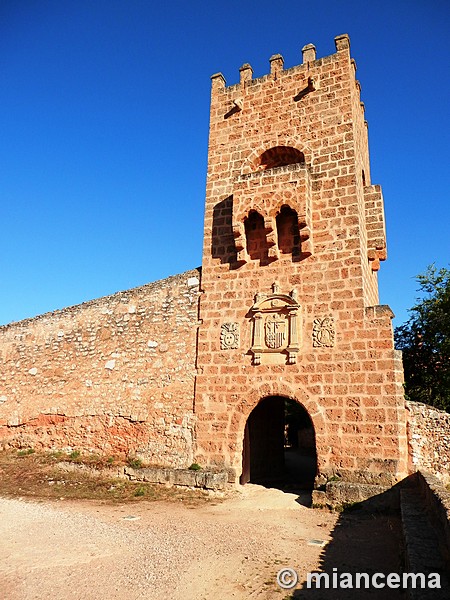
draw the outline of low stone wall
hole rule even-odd
[[[100,477],[126,479],[133,481],[141,481],[146,483],[161,484],[168,486],[177,486],[202,489],[214,491],[225,490],[228,486],[228,473],[223,471],[184,469],[178,469],[158,467],[146,467],[134,468],[127,466],[123,466],[99,468],[85,464],[79,464],[62,462],[57,464],[57,468],[65,472],[81,472],[93,477]]]
[[[157,282],[23,321],[0,327],[0,448],[23,447],[71,451],[75,449],[107,455],[131,455],[140,457],[146,462],[172,468],[185,468],[194,462],[194,436],[195,420],[193,405],[196,370],[196,341],[198,324],[199,270],[195,269]]]
[[[439,479],[431,474],[423,471],[417,473],[419,487],[430,515],[432,523],[439,535],[440,547],[441,553],[450,568],[450,490],[445,487]]]
[[[434,479],[436,484],[442,488],[442,484],[435,478],[424,473],[417,472],[402,483],[400,491],[400,500],[401,518],[403,533],[404,559],[405,573],[414,573],[425,577],[425,581],[437,583],[439,576],[439,588],[432,588],[410,585],[405,592],[407,600],[440,600],[450,597],[448,550],[448,541],[445,534],[445,528],[448,532],[448,519],[438,520],[437,500],[440,493],[429,479]]]
[[[342,510],[349,506],[358,504],[370,510],[397,510],[399,502],[399,485],[392,486],[388,486],[342,481],[331,481],[326,484],[322,490],[313,490],[312,495],[312,506],[315,508],[321,508],[326,507],[332,510]]]
[[[437,476],[445,483],[450,482],[450,414],[427,405],[416,402],[407,401],[406,406],[408,414],[408,435],[410,462],[411,471],[422,470]]]
[[[181,469],[177,470],[173,469],[155,468],[147,467],[136,469],[129,467],[124,467],[124,475],[131,480],[170,485],[183,486],[213,490],[223,490],[227,486],[228,480],[228,473],[224,471],[217,472],[208,470],[199,470]]]

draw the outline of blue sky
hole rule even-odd
[[[201,258],[209,109],[210,75],[221,70],[229,85],[238,82],[240,65],[249,61],[257,78],[269,72],[269,56],[281,52],[287,68],[301,62],[301,47],[314,42],[319,57],[334,53],[334,36],[348,32],[368,118],[373,182],[383,185],[388,237],[388,261],[383,264],[379,275],[381,304],[389,304],[397,315],[395,325],[403,322],[417,295],[415,276],[432,263],[449,266],[450,182],[450,5],[446,0],[350,1],[226,1],[154,2],[150,0],[0,0],[0,211],[2,223],[0,242],[0,325],[150,282],[201,265]]]

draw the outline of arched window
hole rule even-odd
[[[268,261],[268,248],[263,217],[258,212],[253,210],[249,214],[244,223],[246,236],[247,252],[252,260],[257,260],[259,259],[262,264],[266,264]]]
[[[295,148],[287,146],[278,146],[267,150],[259,157],[258,170],[264,170],[276,167],[305,162],[304,154]]]
[[[281,254],[292,254],[292,256],[299,256],[301,251],[300,242],[300,235],[298,223],[298,216],[296,212],[285,204],[281,209],[276,218],[278,245]]]

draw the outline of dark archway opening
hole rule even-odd
[[[293,257],[299,256],[301,251],[300,244],[300,236],[297,213],[287,205],[284,205],[276,217],[278,244],[281,254],[292,254]]]
[[[279,396],[271,396],[261,400],[249,415],[244,434],[243,465],[240,484],[253,483],[289,491],[312,491],[317,470],[317,460],[314,427],[308,412],[298,402]]]
[[[305,158],[304,154],[295,148],[287,146],[278,146],[266,150],[259,158],[258,170],[263,170],[300,163],[301,164],[305,163]]]
[[[252,210],[244,221],[247,247],[247,252],[252,260],[259,260],[261,264],[268,264],[268,247],[264,222],[264,218],[256,211]]]

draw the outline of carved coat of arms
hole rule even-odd
[[[253,353],[253,365],[268,364],[287,364],[291,365],[296,363],[300,345],[300,330],[299,325],[301,308],[297,300],[297,292],[293,289],[290,294],[281,294],[278,285],[275,281],[270,294],[258,292],[255,297],[255,302],[251,309],[253,325],[251,353]]]
[[[286,338],[286,319],[283,318],[282,315],[275,314],[267,318],[265,325],[265,341],[268,348],[272,349],[276,349],[280,348],[283,344]]]
[[[239,327],[238,323],[224,323],[221,327],[220,343],[222,350],[231,349],[237,349],[239,346]]]
[[[335,343],[335,330],[334,319],[330,316],[326,316],[328,317],[314,319],[313,328],[313,347],[334,347]]]

